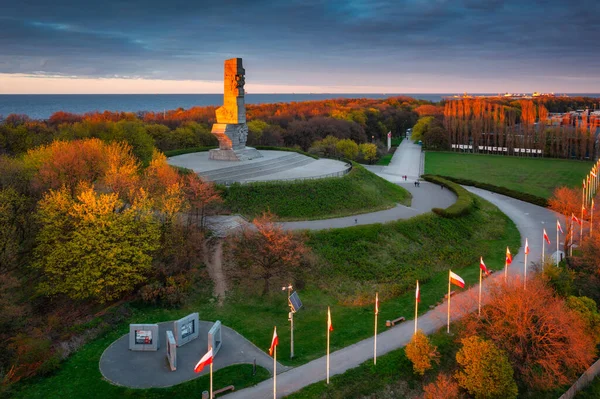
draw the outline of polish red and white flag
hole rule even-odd
[[[278,344],[278,336],[276,331],[276,327],[275,326],[270,348],[269,351],[269,355],[272,356],[273,356],[275,348]]]
[[[449,277],[450,281],[450,283],[455,285],[461,288],[464,288],[465,284],[464,280],[458,275],[450,271]]]
[[[328,306],[328,316],[327,325],[328,331],[333,331],[333,328],[331,318],[330,308]]]
[[[212,364],[213,360],[213,352],[212,347],[200,360],[196,365],[194,369],[195,372],[197,373],[201,372],[206,365],[208,365]]]
[[[528,239],[526,238],[525,246],[525,250],[524,252],[526,255],[530,253],[529,252]]]
[[[564,234],[562,227],[558,219],[557,220],[557,230]]]
[[[512,262],[512,256],[508,247],[506,249],[506,255],[505,259],[506,265],[510,265]]]
[[[543,239],[549,244],[551,244],[550,240],[547,234],[545,229],[543,229]]]
[[[416,302],[419,303],[420,303],[420,292],[419,283],[417,279],[416,291],[415,298],[416,298]]]
[[[489,271],[486,266],[484,262],[482,257],[480,257],[480,269],[487,275],[489,275]]]

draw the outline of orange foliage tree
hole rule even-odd
[[[480,335],[492,340],[496,346],[506,352],[516,374],[528,386],[543,390],[552,389],[573,381],[577,375],[588,367],[595,357],[595,342],[587,333],[583,322],[578,314],[567,307],[564,300],[556,296],[553,290],[537,277],[527,282],[527,290],[523,289],[522,282],[515,280],[510,283],[491,284],[489,290],[490,302],[482,309],[481,316],[471,315],[465,319],[465,336]]]
[[[191,215],[195,220],[196,225],[202,228],[204,227],[206,214],[209,207],[223,202],[220,194],[213,183],[203,179],[194,173],[195,174],[190,174],[186,177],[184,190],[186,198],[190,205],[191,209]]]
[[[251,227],[243,228],[238,234],[228,237],[228,244],[231,255],[238,267],[235,274],[244,279],[258,279],[263,281],[263,295],[269,292],[271,279],[275,277],[290,277],[292,270],[300,265],[304,255],[308,250],[302,237],[284,229],[273,221],[274,215],[270,213],[266,213],[253,220]]]
[[[459,399],[459,385],[449,374],[439,373],[435,381],[428,384],[423,387],[424,392],[423,399]]]
[[[565,228],[566,228],[564,238],[565,239],[564,243],[565,253],[569,248],[570,238],[573,233],[572,229],[571,216],[574,215],[578,217],[581,211],[581,196],[578,190],[564,186],[555,189],[553,195],[548,201],[550,209],[563,215],[567,222]]]

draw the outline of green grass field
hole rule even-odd
[[[404,189],[385,180],[368,171],[361,166],[355,163],[352,171],[344,177],[309,180],[298,182],[261,182],[241,185],[236,183],[224,191],[224,197],[226,205],[232,212],[239,213],[250,218],[254,217],[269,209],[282,220],[302,220],[321,219],[345,216],[376,211],[393,207],[398,203],[410,205],[410,193]]]
[[[504,247],[519,248],[520,237],[515,225],[493,205],[481,200],[478,209],[463,218],[448,219],[429,213],[409,220],[310,233],[309,245],[313,248],[316,259],[313,269],[299,271],[299,294],[305,306],[294,316],[295,359],[289,360],[289,328],[286,292],[275,290],[265,297],[259,296],[260,286],[251,291],[246,287],[239,287],[231,292],[221,307],[209,296],[213,289],[207,276],[189,303],[177,310],[140,304],[131,304],[132,315],[128,321],[107,335],[88,344],[62,365],[59,371],[52,376],[23,384],[15,397],[22,398],[86,397],[111,398],[127,397],[138,398],[157,398],[202,391],[206,383],[202,378],[170,389],[132,390],[113,386],[101,380],[97,365],[103,350],[120,335],[126,333],[128,323],[153,323],[177,319],[193,312],[199,312],[201,320],[220,320],[266,351],[270,343],[273,326],[277,326],[279,338],[278,360],[285,365],[299,365],[325,355],[326,309],[331,306],[335,333],[331,335],[331,350],[336,350],[370,337],[372,333],[374,292],[378,290],[381,298],[379,330],[385,331],[385,320],[405,316],[409,321],[414,313],[414,285],[417,278],[421,281],[421,296],[420,313],[428,312],[430,306],[440,301],[447,289],[447,269],[451,268],[462,276],[468,285],[476,284],[479,275],[478,260],[483,255],[489,268],[500,270],[503,266]],[[251,378],[246,371],[240,371],[239,379],[223,370],[222,385],[234,384],[236,388],[255,383],[266,374]]]
[[[546,198],[551,197],[554,189],[560,186],[580,187],[582,180],[593,166],[591,162],[541,158],[525,158],[494,155],[464,154],[447,152],[427,152],[425,160],[425,173],[453,177],[463,178],[504,187]]]
[[[386,166],[389,165],[393,156],[393,153],[389,153],[384,155],[377,161],[376,165]]]

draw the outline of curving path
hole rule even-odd
[[[555,248],[555,230],[557,214],[547,209],[498,194],[475,188],[465,187],[467,189],[492,203],[514,221],[522,237],[522,242],[517,254],[513,259],[513,263],[509,270],[509,276],[513,278],[523,274],[524,258],[522,248],[526,237],[528,237],[530,246],[529,263],[540,261],[542,249],[542,228],[546,229],[551,238],[553,247]],[[299,390],[308,385],[325,380],[326,358],[322,357],[303,365],[277,375],[277,397],[283,397]],[[356,367],[373,356],[373,338],[369,338],[330,354],[330,376],[343,373],[349,369]],[[414,323],[408,322],[378,334],[378,356],[402,347],[408,343],[414,331]],[[429,335],[446,325],[446,304],[443,304],[418,317],[419,328]],[[453,297],[453,308],[461,311],[456,311],[453,320],[460,318],[459,314],[477,309],[476,294],[479,287],[475,286]],[[272,397],[273,380],[269,379],[249,388],[227,395],[227,399],[243,398],[247,399]],[[503,279],[503,272],[493,274],[489,279]],[[553,251],[548,250],[547,256]],[[386,174],[379,172],[382,177]],[[397,152],[400,157],[402,152]],[[517,252],[515,247],[513,253]]]

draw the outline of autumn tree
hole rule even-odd
[[[563,186],[555,189],[553,195],[548,201],[550,209],[565,216],[566,226],[562,226],[565,228],[564,243],[565,252],[567,252],[570,246],[571,236],[574,232],[572,228],[573,223],[571,221],[572,214],[579,217],[581,210],[581,196],[578,190]]]
[[[564,300],[556,295],[539,277],[528,280],[527,290],[523,290],[522,282],[517,281],[506,283],[489,284],[489,303],[481,310],[481,317],[471,316],[464,319],[466,335],[480,335],[490,340],[500,349],[506,352],[517,375],[528,386],[543,390],[550,389],[569,383],[590,365],[595,355],[594,340],[590,337],[580,316],[567,307]]]
[[[363,143],[358,145],[359,152],[359,156],[361,160],[369,164],[373,163],[377,158],[377,147],[375,144],[371,143]]]
[[[406,357],[413,363],[413,369],[416,374],[423,375],[425,372],[433,367],[432,362],[439,362],[439,354],[436,346],[432,345],[428,337],[419,329],[416,334],[415,333],[405,348]]]
[[[76,195],[72,196],[66,188],[51,190],[44,196],[39,205],[38,217],[42,227],[38,237],[34,267],[42,271],[44,279],[39,288],[45,295],[64,294],[73,299],[91,299],[101,303],[119,298],[144,281],[151,266],[152,259],[151,255],[159,246],[159,233],[157,225],[153,219],[147,196],[141,193],[131,205],[125,206],[114,193],[98,194],[88,184],[81,184],[77,189]]]
[[[223,200],[216,188],[214,183],[205,180],[194,173],[186,176],[184,190],[186,199],[190,205],[191,215],[195,219],[195,224],[201,228],[203,228],[205,224],[205,218],[210,207],[222,203]]]
[[[166,157],[162,152],[155,150],[149,165],[144,171],[143,180],[142,185],[154,201],[155,209],[161,212],[164,224],[170,224],[176,216],[185,209],[187,204],[185,200],[184,185],[182,179],[177,170],[168,164]]]
[[[458,399],[460,396],[458,383],[449,375],[444,373],[439,373],[435,381],[428,384],[423,387],[424,392],[423,399]]]
[[[357,155],[358,155],[359,149],[358,145],[352,140],[348,139],[339,140],[336,144],[336,148],[339,153],[345,158],[352,160],[356,159]]]
[[[240,278],[263,280],[263,295],[269,292],[271,279],[289,277],[294,269],[300,265],[304,255],[309,250],[305,245],[303,237],[286,230],[274,222],[274,215],[270,213],[265,213],[254,219],[251,226],[243,228],[239,233],[228,238],[228,245],[234,261],[237,265],[237,274]]]
[[[460,367],[456,374],[456,378],[460,386],[466,390],[477,399],[507,399],[516,398],[518,393],[518,389],[513,377],[513,370],[505,352],[499,349],[490,341],[482,339],[476,336],[472,336],[461,340],[462,346],[456,355],[456,360]]]

